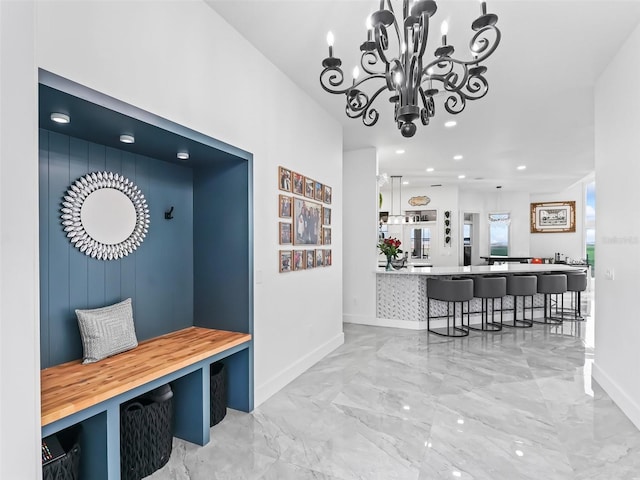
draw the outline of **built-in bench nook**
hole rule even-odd
[[[121,404],[170,381],[174,395],[175,436],[202,445],[209,442],[209,367],[214,362],[222,361],[227,369],[230,391],[238,390],[234,383],[243,382],[233,374],[246,366],[251,335],[241,333],[195,327],[191,327],[141,342],[135,349],[89,364],[83,364],[78,360],[41,370],[41,408],[43,436],[48,436],[78,423],[83,426],[81,443],[83,450],[91,452],[92,478],[99,478],[99,465],[104,465],[105,478],[118,478],[120,470],[119,417]],[[241,399],[229,396],[229,407],[242,410],[246,408]]]
[[[211,364],[223,363],[226,380],[226,404],[233,409],[250,413],[253,409],[253,203],[252,196],[253,154],[49,72],[39,70],[39,125],[40,337],[42,438],[76,432],[79,449],[79,478],[95,480],[120,480],[120,411],[122,404],[169,383],[172,393],[174,436],[202,446],[210,441],[210,386]],[[85,339],[78,313],[114,307],[129,299],[135,335],[131,350],[118,349],[87,364],[82,363]],[[115,189],[123,194],[110,196],[132,206],[135,222],[126,225],[140,235],[100,241],[89,229],[96,228],[81,215],[87,198],[100,188]],[[54,112],[61,112],[71,119],[68,124],[51,121]],[[110,234],[117,231],[112,220],[98,224]],[[86,244],[83,227],[90,238],[103,243],[98,247]]]

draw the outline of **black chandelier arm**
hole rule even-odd
[[[486,59],[494,53],[501,41],[501,31],[494,25],[489,25],[476,32],[469,42],[469,48],[472,53],[477,56],[471,63],[478,64]],[[495,36],[492,43],[485,35],[488,31],[492,31]]]
[[[459,91],[451,92],[451,94],[445,99],[444,106],[446,111],[451,114],[458,114],[462,112],[466,106],[466,99],[464,94]]]
[[[337,67],[327,67],[323,69],[320,75],[320,83],[322,88],[326,91],[333,94],[344,94],[352,87],[348,87],[344,89],[332,88],[341,86],[344,82],[344,74],[341,68]]]
[[[361,56],[360,64],[364,72],[370,75],[384,75],[385,73],[381,71],[376,71],[371,68],[375,66],[379,63],[379,59],[375,51],[371,51],[369,52],[363,52]]]
[[[347,104],[345,107],[345,113],[350,118],[357,118],[362,117],[363,123],[367,126],[371,126],[375,124],[379,117],[379,113],[375,108],[371,108],[373,103],[382,92],[386,90],[384,86],[380,88],[370,97],[364,92],[358,89],[354,88],[347,94]]]
[[[432,96],[427,96],[424,91],[422,87],[419,87],[419,93],[422,101],[423,107],[421,110],[420,115],[422,124],[426,126],[429,124],[429,119],[435,115],[435,103]]]

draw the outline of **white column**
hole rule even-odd
[[[374,272],[377,265],[378,214],[377,155],[375,148],[369,148],[344,153],[343,172],[344,197],[343,206],[343,320],[346,322],[372,324],[375,320],[376,312],[376,277]]]

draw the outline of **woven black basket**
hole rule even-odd
[[[172,452],[173,429],[173,399],[169,398],[162,401],[155,401],[143,397],[121,405],[120,432],[121,480],[139,480],[151,474],[165,465],[168,461]]]
[[[79,480],[80,447],[78,443],[74,443],[66,452],[66,455],[42,467],[43,480]]]
[[[210,428],[222,421],[226,414],[227,404],[226,379],[224,363],[215,363],[211,365],[210,394]]]

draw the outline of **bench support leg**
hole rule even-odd
[[[210,439],[210,372],[208,366],[199,369],[172,382],[172,386],[174,393],[175,436],[182,439],[198,445],[206,445]]]

